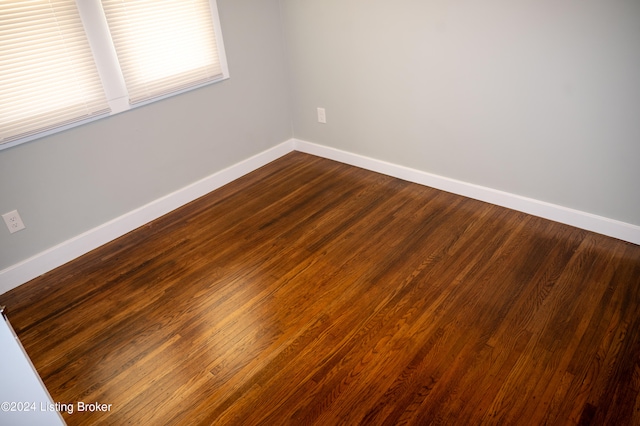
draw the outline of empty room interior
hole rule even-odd
[[[62,1],[86,30],[108,105],[90,119],[20,132],[7,123],[15,102],[0,82],[0,215],[0,305],[49,395],[58,419],[69,424],[199,424],[640,425],[640,3],[636,0],[505,1],[218,0],[201,2],[217,43],[218,78],[160,96],[133,93],[117,27],[118,1]],[[105,79],[87,3],[102,11],[129,95],[121,98]],[[1,403],[0,423],[29,418],[24,405]],[[0,53],[0,74],[12,67],[8,53]],[[13,26],[2,16],[0,44]],[[0,2],[5,17],[16,2]]]

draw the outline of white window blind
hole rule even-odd
[[[102,0],[102,4],[131,103],[138,103],[176,91],[224,78],[210,1],[204,0]]]
[[[0,144],[40,132],[107,113],[109,109],[102,86],[75,2],[67,0],[34,0],[22,1],[0,0]]]

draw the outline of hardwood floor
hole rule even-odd
[[[55,401],[112,403],[111,411],[63,413],[68,424],[296,424],[573,425],[640,425],[640,247],[596,234],[301,153],[292,153],[158,220],[0,297],[11,321]]]

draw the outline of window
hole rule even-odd
[[[55,127],[106,113],[109,109],[88,42],[83,30],[82,22],[73,1],[8,1],[0,0],[0,49],[2,53],[0,57],[0,142],[9,141]]]
[[[228,74],[215,0],[26,0],[20,1],[0,0],[0,74],[0,148],[10,146],[98,118],[227,78]]]

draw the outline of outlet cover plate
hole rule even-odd
[[[326,113],[325,108],[319,107],[317,108],[318,122],[321,123],[326,124]]]
[[[14,233],[26,228],[17,210],[15,210],[8,213],[2,215],[3,218],[10,232],[10,233]]]

